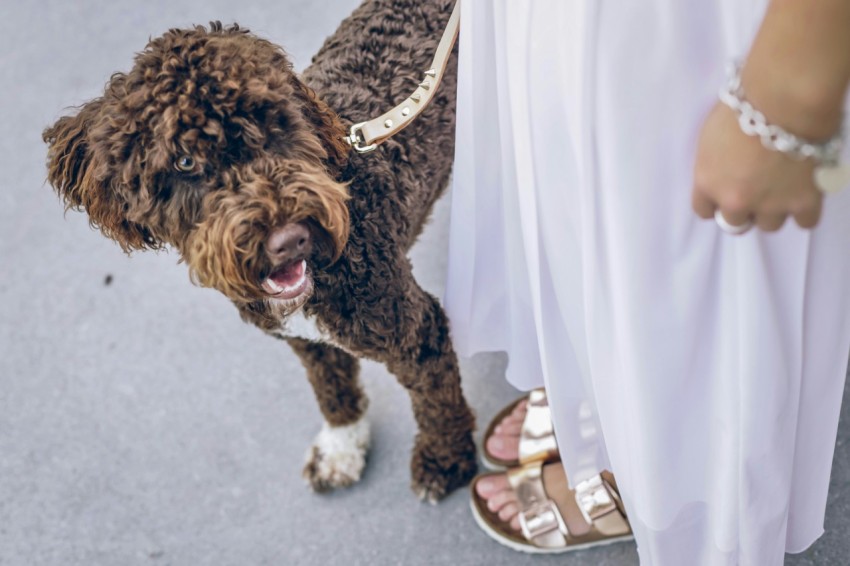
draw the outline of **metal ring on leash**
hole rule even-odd
[[[753,225],[753,222],[749,220],[741,225],[734,225],[728,222],[728,221],[723,215],[719,207],[715,212],[714,218],[719,228],[730,235],[740,235],[745,233],[751,229]]]

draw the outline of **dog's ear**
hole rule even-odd
[[[49,182],[65,202],[66,207],[87,212],[91,226],[99,229],[106,236],[114,240],[127,252],[137,249],[160,247],[146,228],[128,220],[125,213],[127,204],[120,194],[117,176],[110,173],[107,155],[99,155],[90,141],[90,133],[103,119],[109,119],[104,110],[106,103],[104,98],[98,98],[84,105],[76,115],[63,117],[43,132],[43,139],[49,146],[47,165]]]
[[[320,138],[325,149],[328,154],[328,161],[330,165],[341,168],[347,163],[351,148],[344,138],[346,134],[345,128],[337,114],[324,102],[318,97],[314,91],[293,74],[292,81],[295,96],[300,100],[305,118],[312,124]]]

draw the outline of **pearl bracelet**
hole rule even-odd
[[[727,70],[727,82],[719,91],[719,99],[737,113],[741,131],[750,136],[758,136],[765,148],[788,154],[798,159],[812,158],[820,164],[827,166],[834,166],[838,164],[843,147],[843,124],[838,133],[825,142],[817,143],[800,138],[778,126],[767,123],[765,116],[757,110],[746,100],[741,82],[741,65],[732,62]]]

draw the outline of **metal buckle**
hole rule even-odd
[[[363,146],[361,145],[365,140],[361,138],[360,131],[365,122],[361,122],[352,125],[350,129],[349,135],[344,139],[352,146],[354,150],[361,154],[370,152],[377,148],[377,144],[371,144],[367,146]]]
[[[535,389],[530,391],[528,395],[528,405],[534,407],[548,407],[548,399],[546,395],[545,390],[541,389]]]
[[[526,510],[519,513],[519,520],[522,532],[526,539],[531,541],[537,537],[544,535],[552,531],[557,530],[566,536],[569,532],[555,504],[550,500],[538,502]]]
[[[579,483],[575,489],[575,498],[584,517],[588,524],[592,524],[595,519],[605,515],[616,508],[616,504],[611,496],[605,483],[600,474]]]

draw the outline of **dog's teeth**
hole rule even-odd
[[[307,264],[306,260],[302,260],[300,266],[301,273],[297,281],[291,284],[286,285],[282,285],[276,281],[272,277],[268,277],[263,283],[263,286],[270,294],[275,295],[283,293],[291,293],[303,287],[308,278],[307,271]]]
[[[280,286],[271,278],[267,278],[266,282],[267,284],[271,289],[274,293],[279,293],[283,291],[284,289]]]
[[[306,280],[307,276],[307,271],[306,260],[302,260],[301,265],[301,275],[298,280],[293,286],[293,288],[299,286]]]
[[[293,291],[302,285],[306,279],[307,275],[306,264],[306,260],[302,260],[300,268],[302,272],[299,278],[296,282],[291,285],[283,287],[283,290],[287,292]]]

